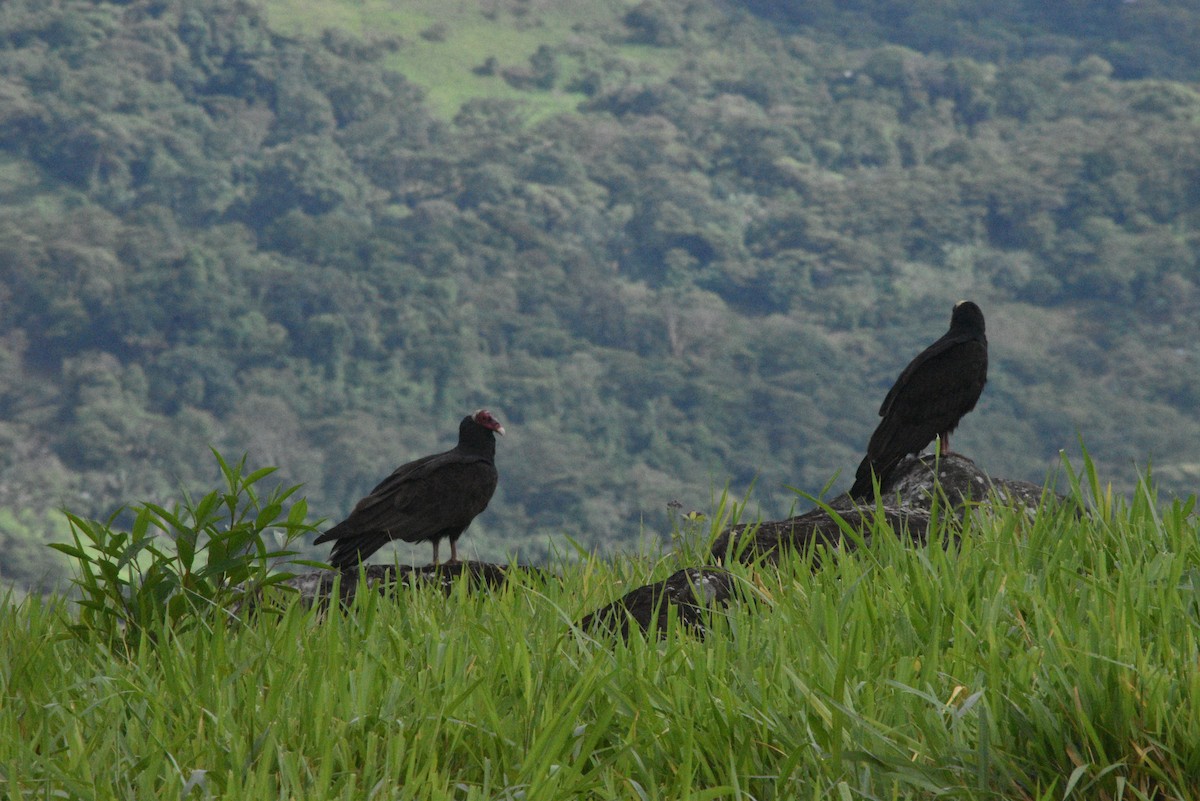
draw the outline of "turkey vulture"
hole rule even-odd
[[[489,410],[481,409],[466,417],[460,422],[458,443],[452,450],[424,457],[400,466],[355,506],[348,518],[321,534],[314,543],[334,542],[329,563],[339,569],[353,568],[394,538],[410,542],[432,541],[433,563],[437,563],[440,540],[450,538],[452,564],[458,562],[456,541],[476,516],[486,508],[497,486],[498,476],[494,463],[495,433],[504,434],[504,428]]]
[[[873,473],[882,487],[897,465],[909,454],[918,454],[935,438],[940,438],[942,455],[950,453],[949,436],[963,417],[975,407],[985,385],[987,369],[987,345],[983,313],[974,302],[961,301],[954,306],[949,331],[910,362],[887,394],[879,411],[882,420],[870,438],[866,456],[857,468],[855,481],[848,494],[854,499],[869,499],[873,492]]]

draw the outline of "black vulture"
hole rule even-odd
[[[391,540],[398,539],[408,542],[432,541],[433,563],[437,563],[440,540],[450,538],[452,564],[458,561],[456,543],[460,535],[487,506],[497,485],[498,475],[494,462],[496,433],[503,435],[505,430],[491,412],[481,409],[466,417],[460,422],[458,443],[453,449],[418,459],[401,466],[357,503],[350,515],[317,538],[315,544],[334,541],[329,563],[340,569],[353,568]]]
[[[935,438],[940,439],[941,454],[950,453],[949,436],[963,417],[975,407],[986,382],[988,356],[984,317],[979,307],[971,301],[961,301],[954,306],[949,331],[912,360],[889,391],[879,410],[882,420],[870,438],[866,455],[857,469],[855,481],[848,494],[854,499],[870,499],[873,493],[873,474],[882,487],[896,467],[908,454],[918,454]]]

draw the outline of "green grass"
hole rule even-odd
[[[431,0],[409,0],[405,2],[382,0],[266,0],[270,26],[283,34],[314,36],[327,29],[335,29],[368,39],[389,36],[403,37],[404,43],[397,53],[389,57],[389,64],[428,92],[429,107],[449,120],[465,102],[478,98],[517,100],[525,106],[531,122],[554,114],[572,111],[586,96],[562,89],[579,67],[571,58],[560,64],[563,75],[554,89],[545,91],[516,89],[497,76],[480,76],[471,71],[491,56],[503,67],[528,66],[530,56],[543,44],[557,46],[577,36],[576,27],[617,21],[630,4],[614,0],[587,2],[573,0],[530,6],[530,12],[520,17],[501,9],[490,18],[484,14],[484,5],[473,0],[441,3]],[[684,57],[682,50],[629,45],[610,48],[641,71],[660,75],[669,73]],[[420,34],[436,24],[444,26],[446,34],[442,41],[428,41]]]
[[[69,633],[76,611],[63,599],[25,598],[0,616],[0,793],[5,797],[459,799],[676,798],[1191,798],[1200,766],[1200,538],[1190,505],[1160,503],[1144,485],[1129,504],[1102,497],[1091,519],[1079,520],[1068,510],[973,516],[960,552],[905,549],[889,538],[812,576],[802,558],[776,569],[737,570],[759,601],[731,609],[704,642],[674,631],[663,642],[592,640],[568,623],[635,585],[670,574],[681,563],[672,557],[585,561],[561,566],[563,582],[526,582],[489,595],[406,590],[393,600],[373,599],[326,619],[296,607],[241,627],[201,628],[144,638],[128,659]]]

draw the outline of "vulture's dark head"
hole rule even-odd
[[[489,411],[485,409],[480,409],[470,415],[469,419],[476,424],[486,429],[493,431],[502,436],[505,434],[505,430],[496,417]]]
[[[985,324],[983,314],[979,306],[973,302],[961,299],[953,308],[951,323],[951,329],[956,330],[968,331],[980,334],[985,333]]]

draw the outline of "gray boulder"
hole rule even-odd
[[[764,561],[775,564],[785,551],[814,552],[813,567],[820,567],[822,552],[848,552],[857,547],[859,538],[868,545],[877,520],[885,521],[892,532],[914,545],[922,545],[926,542],[933,509],[951,513],[961,519],[968,508],[986,506],[996,503],[1023,508],[1032,514],[1043,501],[1044,487],[1029,482],[991,478],[966,456],[951,454],[940,458],[929,456],[908,458],[896,468],[890,480],[880,488],[880,505],[856,504],[847,494],[836,497],[825,508],[819,507],[787,520],[738,525],[725,532],[715,540],[711,550],[712,558],[719,563]],[[861,536],[847,536],[847,529]]]

